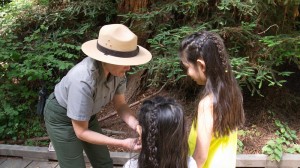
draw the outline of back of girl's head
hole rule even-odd
[[[192,34],[184,38],[180,45],[179,52],[180,57],[183,62],[186,62],[195,66],[198,59],[203,60],[205,64],[205,70],[206,82],[202,93],[202,97],[212,94],[213,96],[214,126],[213,130],[216,135],[228,135],[231,130],[235,130],[238,126],[242,125],[244,121],[243,100],[241,92],[237,82],[232,72],[231,66],[229,60],[224,43],[221,37],[214,33],[206,31],[202,31],[197,33]],[[196,117],[197,119],[197,113],[195,113]]]
[[[139,158],[139,168],[159,168],[172,167],[176,168],[187,167],[187,159],[188,151],[187,138],[184,115],[182,108],[174,99],[168,98],[158,97],[148,100],[144,101],[138,115],[139,124],[141,125],[142,129],[142,149]]]

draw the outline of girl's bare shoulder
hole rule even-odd
[[[203,108],[208,109],[206,108],[213,109],[213,97],[212,95],[208,95],[204,97],[200,100],[200,101],[198,105],[199,110],[200,109]]]
[[[204,97],[203,97],[200,101],[198,105],[198,117],[201,118],[203,117],[207,119],[208,118],[213,118],[213,97],[212,95],[208,95]]]

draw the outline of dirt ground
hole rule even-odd
[[[287,82],[288,86],[284,89],[276,87],[273,88],[269,87],[263,90],[264,94],[264,97],[256,95],[252,96],[245,90],[243,90],[244,94],[244,106],[246,118],[246,122],[244,126],[238,130],[241,130],[238,138],[244,144],[241,146],[241,153],[248,154],[258,154],[262,153],[262,147],[270,140],[276,137],[275,133],[278,128],[275,126],[274,121],[278,120],[282,122],[286,122],[291,129],[297,131],[298,141],[295,143],[300,144],[300,121],[299,123],[300,115],[300,95],[300,82],[297,80]],[[107,133],[108,135],[116,138],[137,137],[136,133],[131,130],[120,118],[119,116],[115,115],[105,119],[102,119],[114,112],[111,104],[108,104],[98,116],[101,128],[120,132],[114,133]],[[185,111],[188,128],[190,128],[192,116],[192,114],[196,109],[198,101],[195,94],[188,98],[184,98],[183,93],[175,89],[165,88],[156,95],[172,97],[179,101],[183,106]],[[129,81],[127,94],[128,103],[131,104],[144,99],[148,96],[159,91],[159,89],[150,88],[146,90],[139,90],[140,82],[140,78],[132,77]],[[110,151],[124,151],[128,152],[130,151],[110,146],[109,147]],[[136,105],[130,108],[136,113],[140,106],[140,102]],[[294,89],[287,89],[292,88]]]

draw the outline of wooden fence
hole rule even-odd
[[[266,155],[262,154],[238,154],[236,164],[237,168],[244,168],[249,167],[253,168],[257,167],[264,168],[300,168],[300,154],[284,154],[280,162],[270,161]],[[48,151],[48,147],[19,146],[21,145],[6,145],[0,144],[0,156],[9,156],[20,157],[28,159],[39,160],[57,160],[55,152]],[[114,165],[123,165],[128,159],[133,157],[137,155],[136,153],[116,152],[109,152],[113,160]],[[87,156],[86,161],[88,162]]]

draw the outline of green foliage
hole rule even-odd
[[[265,87],[277,86],[281,87],[284,82],[286,82],[285,77],[289,76],[294,72],[286,71],[278,71],[278,67],[288,63],[294,63],[299,66],[299,40],[300,34],[290,28],[292,25],[286,24],[289,28],[281,31],[284,33],[288,32],[290,34],[279,34],[281,29],[276,29],[282,22],[276,21],[271,27],[268,21],[272,21],[274,17],[265,14],[267,8],[273,12],[282,11],[277,5],[287,6],[287,9],[295,11],[293,7],[298,4],[293,2],[255,1],[250,0],[244,1],[237,0],[229,1],[222,0],[215,3],[205,0],[189,0],[179,1],[176,0],[168,2],[159,2],[153,3],[151,7],[139,13],[130,13],[119,15],[123,18],[122,22],[130,24],[133,29],[144,32],[143,35],[147,34],[152,35],[147,40],[154,58],[151,63],[135,69],[147,68],[152,76],[149,81],[150,85],[158,86],[158,82],[164,80],[166,76],[171,76],[171,84],[181,82],[181,78],[185,75],[181,69],[180,64],[176,65],[166,62],[173,62],[178,59],[178,46],[183,37],[191,33],[201,30],[208,30],[217,32],[224,39],[230,58],[235,75],[238,80],[240,85],[249,89],[253,95],[258,94],[262,96],[261,89]],[[294,26],[300,24],[293,20]],[[270,17],[260,18],[263,14]],[[284,17],[284,13],[280,13],[280,17]],[[278,13],[273,15],[277,17]]]
[[[266,61],[264,60],[259,59],[257,63],[258,63],[258,65],[252,66],[247,57],[238,57],[236,58],[232,58],[231,61],[232,67],[238,81],[241,86],[245,86],[251,91],[253,96],[256,93],[261,95],[260,90],[262,87],[263,83],[267,83],[268,86],[273,86],[275,85],[282,86],[282,83],[286,82],[286,80],[277,80],[277,76],[289,76],[292,72],[285,71],[279,72],[266,65]]]
[[[229,42],[227,42],[228,50],[231,57],[231,63],[235,74],[241,86],[246,86],[252,93],[252,95],[257,94],[263,95],[259,92],[263,86],[281,86],[285,82],[284,77],[289,76],[293,73],[292,72],[286,71],[278,71],[277,68],[288,62],[298,64],[299,60],[299,44],[296,42],[299,41],[300,34],[298,33],[291,35],[285,35],[273,37],[274,36],[261,36],[253,35],[254,28],[256,27],[256,24],[242,22],[242,26],[235,28],[224,28],[219,32],[223,36],[229,36]],[[279,41],[284,39],[281,37],[285,37],[284,43]],[[242,54],[246,54],[246,56],[240,55]]]
[[[8,4],[0,10],[2,16],[0,22],[1,28],[0,33],[1,37],[0,42],[0,68],[1,72],[0,99],[0,139],[26,139],[35,136],[42,136],[46,133],[43,125],[43,121],[38,119],[36,115],[36,106],[38,98],[38,91],[42,86],[46,86],[51,93],[53,90],[54,86],[67,71],[77,62],[81,59],[83,55],[80,51],[80,46],[84,40],[97,37],[97,33],[92,30],[98,27],[94,21],[98,17],[103,16],[105,11],[105,17],[108,21],[112,17],[113,11],[107,12],[109,6],[103,6],[110,4],[110,0],[97,5],[92,1],[71,3],[67,5],[48,8],[47,3],[43,1],[46,6],[34,4],[33,2],[19,0]]]
[[[300,33],[296,33],[292,34],[283,34],[275,36],[267,36],[263,37],[260,41],[265,45],[268,46],[262,50],[263,54],[267,58],[266,61],[271,62],[276,66],[277,66],[281,65],[287,61],[294,63],[297,65],[300,63]],[[291,73],[284,73],[280,75],[287,76]]]
[[[31,122],[32,124],[27,126],[28,131],[29,130],[31,130],[26,132],[26,130],[24,131],[20,131],[20,134],[23,135],[23,134],[27,136],[22,138],[22,139],[26,139],[25,141],[25,145],[36,146],[46,146],[50,143],[48,141],[36,140],[29,140],[25,138],[28,137],[43,137],[48,136],[44,127],[42,123],[44,122],[43,119],[39,118],[33,118],[32,122]]]
[[[243,130],[238,130],[238,134],[237,147],[237,153],[243,153],[244,147],[243,141],[240,139],[243,138],[246,136],[246,132]]]
[[[33,4],[31,3],[33,2],[28,2],[25,0],[20,0],[18,1],[13,1],[7,4],[2,7],[0,7],[0,25],[1,29],[0,30],[0,34],[5,31],[10,31],[9,29],[15,28],[15,27],[19,25],[20,24],[16,23],[17,17],[21,15],[23,11],[25,11],[31,8]]]
[[[261,133],[258,129],[257,131],[257,127],[256,125],[252,125],[248,130],[238,130],[238,134],[237,149],[237,153],[243,153],[244,148],[244,144],[243,142],[246,138],[250,139],[250,141],[255,138],[261,136]]]
[[[280,120],[275,120],[275,125],[278,127],[279,131],[278,129],[275,134],[280,137],[284,140],[286,141],[284,142],[286,145],[290,145],[291,142],[295,142],[297,139],[297,135],[295,130],[291,130],[288,126],[287,124],[284,124],[279,121]]]
[[[282,140],[284,139],[278,138],[275,141],[273,140],[268,141],[266,145],[262,149],[263,153],[267,154],[272,161],[275,160],[278,162],[281,160],[283,154],[283,150],[282,145],[284,141]]]
[[[178,29],[168,30],[162,29],[154,38],[147,40],[153,50],[152,54],[156,57],[148,64],[142,65],[144,66],[134,67],[134,71],[138,71],[142,69],[148,69],[148,73],[151,77],[149,83],[149,84],[153,86],[157,86],[164,83],[168,81],[170,83],[175,83],[182,78],[186,76],[183,72],[181,67],[179,58],[178,53],[178,45],[179,45],[178,41],[180,41],[182,37],[194,31],[191,27],[182,27]],[[205,29],[205,25],[198,25],[197,30]]]
[[[237,141],[237,153],[239,154],[243,153],[244,148],[244,144],[243,143],[239,138]]]
[[[267,154],[271,160],[275,160],[278,162],[280,161],[284,152],[291,153],[300,153],[300,148],[299,144],[296,144],[297,136],[296,131],[290,129],[287,124],[282,123],[278,120],[275,120],[275,124],[278,128],[278,129],[275,134],[277,135],[277,138],[275,140],[271,140],[267,142],[267,143],[262,149],[263,153]]]
[[[23,120],[27,118],[35,118],[35,111],[37,100],[37,92],[43,84],[51,91],[58,80],[83,56],[80,50],[81,43],[87,40],[96,38],[100,26],[109,22],[120,22],[130,26],[139,35],[139,39],[145,39],[145,46],[149,46],[154,59],[149,63],[142,66],[134,67],[134,70],[148,69],[148,84],[152,86],[159,86],[166,82],[175,85],[183,83],[186,76],[181,67],[178,55],[178,46],[180,42],[186,35],[202,30],[207,30],[216,32],[223,38],[229,54],[233,70],[240,85],[249,89],[254,94],[264,95],[260,91],[265,87],[282,87],[286,77],[294,73],[287,70],[280,70],[280,66],[287,64],[300,64],[300,43],[298,6],[300,2],[296,0],[270,0],[266,1],[254,0],[223,0],[219,1],[199,0],[152,1],[150,6],[136,13],[130,12],[118,15],[116,6],[119,1],[102,0],[98,1],[71,1],[66,4],[62,4],[58,1],[38,0],[16,0],[0,8],[0,78],[0,123],[0,139],[11,139],[26,138],[34,136],[34,132],[39,132],[44,129],[34,122],[37,120]],[[24,132],[30,125],[39,130]],[[299,150],[297,145],[288,151]],[[271,145],[282,142],[278,140],[271,143]],[[247,131],[247,135],[256,136]],[[238,144],[242,147],[242,143]]]

